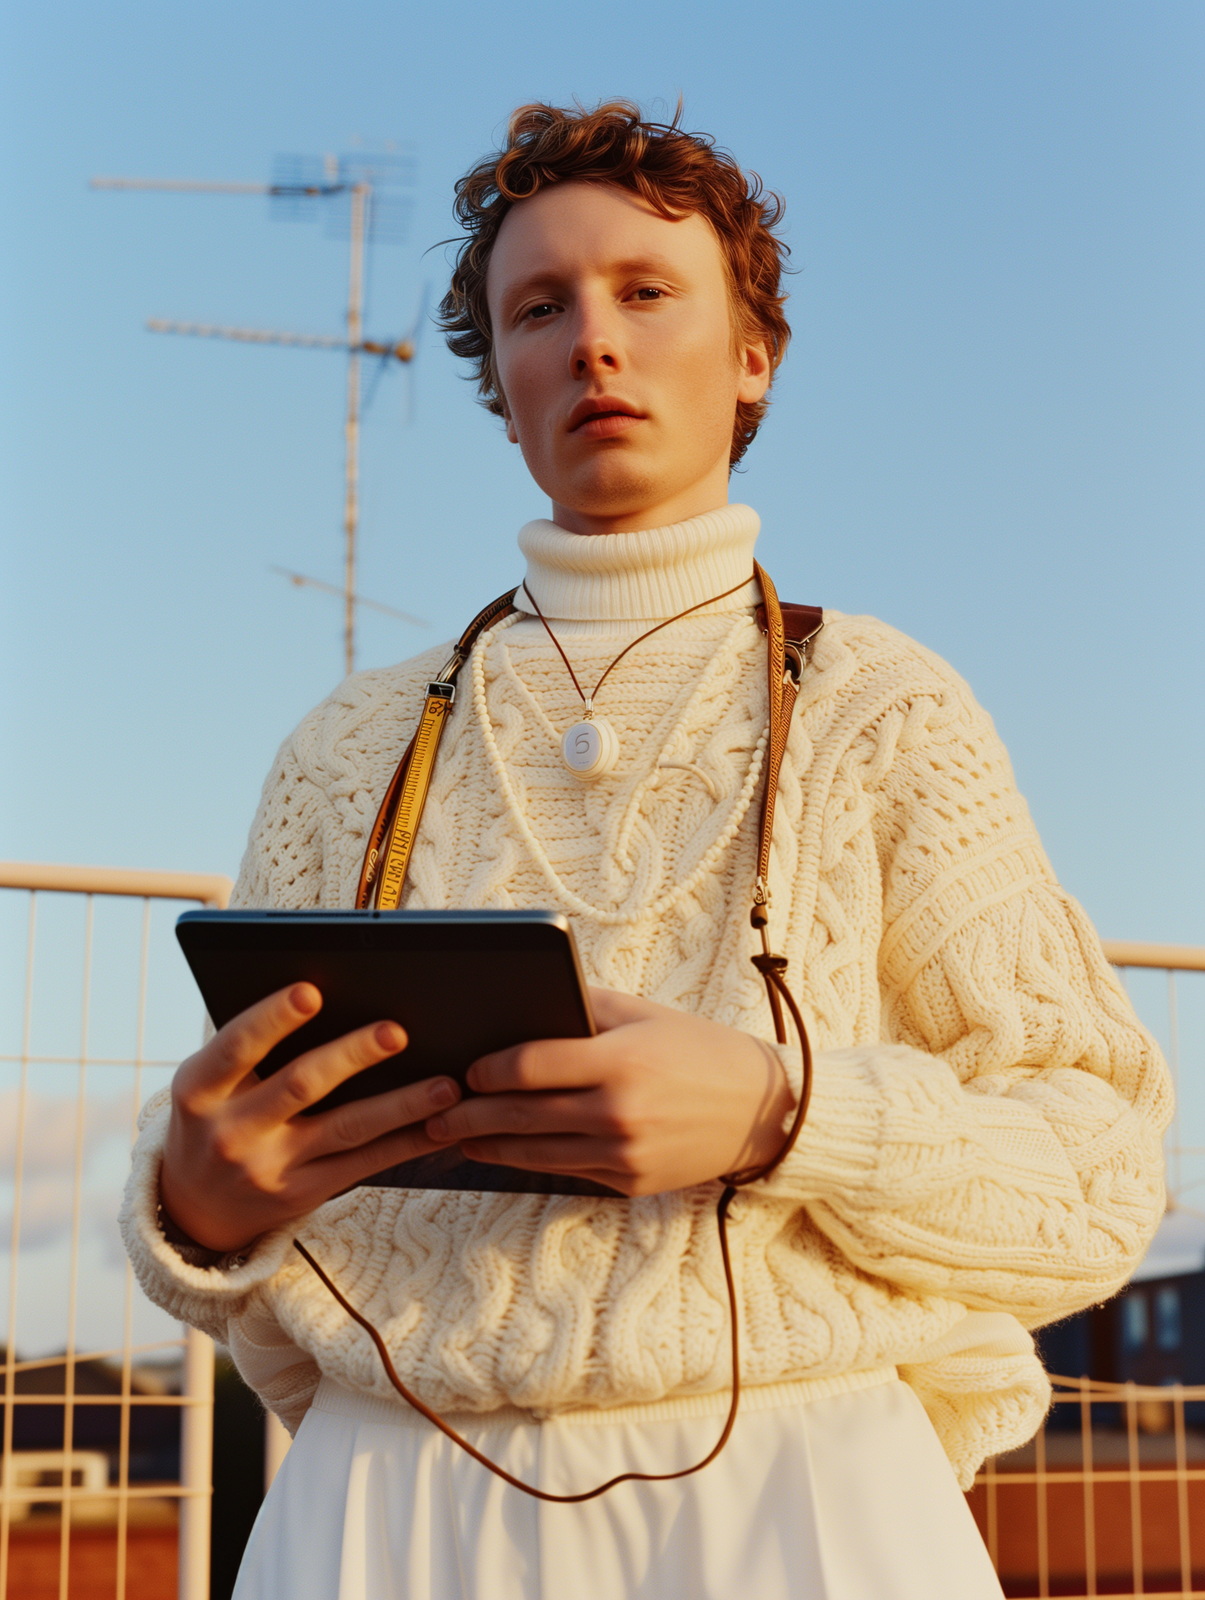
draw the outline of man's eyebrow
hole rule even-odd
[[[501,297],[501,304],[504,309],[531,292],[554,291],[564,284],[566,274],[554,268],[541,268],[533,271],[507,286]],[[671,277],[680,276],[680,270],[667,258],[654,252],[605,263],[600,271],[623,277],[648,272],[656,272]]]

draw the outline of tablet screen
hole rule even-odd
[[[198,911],[182,915],[176,933],[215,1025],[219,1027],[259,999],[299,980],[313,982],[325,997],[322,1011],[273,1050],[257,1070],[265,1076],[311,1048],[377,1020],[394,1019],[406,1029],[410,1043],[404,1051],[358,1074],[314,1107],[315,1111],[440,1073],[464,1083],[469,1066],[482,1055],[533,1039],[589,1036],[595,1031],[571,928],[561,913],[534,911],[426,911],[364,912]],[[591,1181],[470,1161],[456,1147],[405,1163],[365,1181],[376,1186],[613,1195],[613,1191]]]

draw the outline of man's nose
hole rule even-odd
[[[577,379],[617,373],[624,365],[622,342],[613,309],[599,304],[584,304],[577,307],[570,359],[571,374]]]

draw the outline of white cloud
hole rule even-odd
[[[128,1146],[131,1107],[128,1093],[90,1097],[86,1104],[81,1138],[75,1097],[31,1092],[27,1095],[22,1157],[20,1238],[22,1249],[37,1249],[51,1244],[70,1229],[73,1216],[77,1151],[79,1145],[81,1185],[80,1203],[81,1225],[87,1231],[111,1221],[116,1214],[119,1194],[108,1171],[102,1175],[95,1169],[113,1164],[102,1159],[107,1145],[117,1145],[112,1155]],[[19,1133],[19,1100],[15,1089],[0,1093],[0,1169],[5,1174],[6,1203],[0,1217],[0,1248],[8,1248],[12,1228],[13,1178]]]

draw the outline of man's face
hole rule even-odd
[[[733,320],[720,245],[709,223],[699,214],[668,221],[628,191],[600,184],[570,182],[551,186],[510,209],[490,257],[487,284],[496,365],[511,442],[518,443],[531,474],[553,502],[554,520],[571,531],[591,533],[637,529],[683,519],[727,502],[728,464],[737,401],[754,401],[764,395],[771,374],[763,345],[734,350]]]

